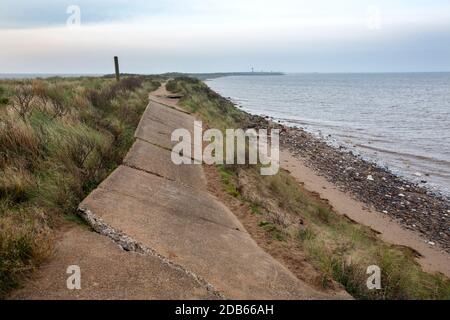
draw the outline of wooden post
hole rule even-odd
[[[116,56],[114,56],[115,72],[117,82],[118,81],[120,81],[120,77],[119,64],[118,57]]]

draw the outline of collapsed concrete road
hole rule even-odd
[[[64,234],[58,245],[55,259],[40,271],[35,281],[15,294],[12,298],[68,299],[187,299],[327,299],[350,298],[345,293],[334,296],[320,292],[297,278],[286,268],[259,247],[231,211],[217,199],[206,191],[206,182],[201,165],[174,165],[171,160],[171,149],[174,144],[169,137],[176,128],[185,128],[192,132],[195,118],[181,110],[168,100],[165,106],[163,87],[153,95],[136,131],[136,141],[121,165],[79,205],[81,215],[97,233],[86,230],[71,231]],[[79,265],[82,273],[82,289],[73,291],[66,289],[66,264]]]

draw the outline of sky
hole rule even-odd
[[[107,0],[0,0],[0,73],[83,73],[100,74],[113,72],[113,55],[119,56],[122,72],[136,73],[249,71],[254,70],[293,72],[405,72],[450,71],[450,0],[289,0]]]

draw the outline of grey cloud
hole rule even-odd
[[[77,5],[81,8],[82,23],[96,23],[100,22],[121,20],[129,18],[136,15],[147,14],[157,14],[163,10],[165,1],[153,1],[137,0],[133,1],[121,0],[102,0],[98,1],[80,0],[44,0],[34,1],[2,0],[0,3],[0,28],[26,28],[64,25],[69,15],[66,11],[69,6],[73,5]]]

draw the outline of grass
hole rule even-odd
[[[282,231],[277,227],[274,223],[266,221],[261,221],[259,224],[259,226],[265,230],[267,232],[275,239],[279,241],[284,241],[286,238]]]
[[[303,189],[288,172],[281,170],[276,176],[260,176],[258,166],[229,166],[218,166],[224,190],[249,206],[250,211],[260,218],[259,226],[277,241],[281,241],[292,244],[306,255],[308,261],[323,274],[322,287],[327,287],[331,279],[341,283],[352,296],[358,299],[450,299],[450,281],[444,275],[425,273],[415,260],[414,252],[406,248],[393,246],[381,241],[373,231],[334,212],[330,206]],[[181,102],[188,110],[197,114],[211,128],[246,128],[248,122],[246,114],[233,106],[230,102],[213,92],[201,81],[184,77],[169,81],[167,88],[183,95]],[[382,272],[382,290],[368,290],[366,284],[367,276],[366,271],[369,265],[378,265]]]
[[[166,88],[170,91],[182,94],[183,96],[180,102],[189,112],[195,113],[212,128],[222,129],[223,130],[227,128],[235,128],[237,123],[243,123],[246,119],[246,114],[234,107],[234,105],[230,102],[211,90],[200,81],[192,78],[180,77],[168,82]]]
[[[90,225],[79,215],[74,213],[70,214],[68,214],[64,216],[64,220],[74,223],[78,225],[86,228],[91,229]]]
[[[150,78],[134,78],[130,77],[118,83],[108,78],[52,78],[44,80],[0,80],[0,297],[4,297],[12,289],[17,287],[25,276],[48,257],[52,249],[54,231],[62,222],[83,223],[77,218],[76,209],[81,200],[107,176],[120,162],[134,141],[133,134],[148,100],[148,92],[157,88],[160,83]]]
[[[226,192],[234,197],[238,197],[241,195],[236,187],[235,178],[234,174],[228,170],[226,166],[222,165],[220,165],[219,167],[218,165],[220,176],[221,176],[221,180],[224,186]]]
[[[253,202],[249,202],[250,209],[253,214],[258,215],[262,215],[261,208],[262,207],[258,204]]]

